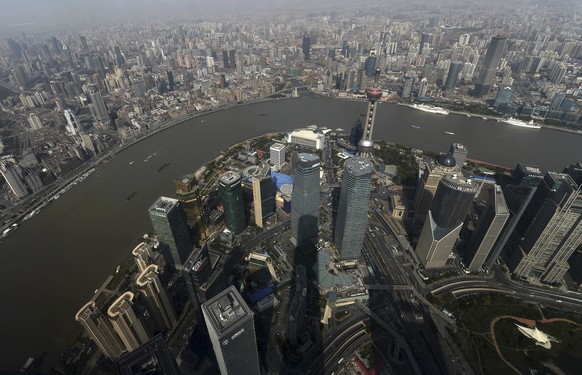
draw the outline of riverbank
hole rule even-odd
[[[193,112],[179,118],[166,121],[159,127],[148,132],[139,135],[128,142],[123,142],[119,145],[114,147],[96,159],[85,164],[76,172],[62,181],[57,180],[47,186],[41,191],[26,198],[9,209],[16,210],[20,207],[29,204],[29,206],[18,212],[17,216],[5,221],[0,228],[0,233],[16,224],[19,226],[23,223],[25,218],[34,211],[40,209],[50,203],[64,189],[68,190],[76,180],[90,170],[110,161],[119,153],[155,135],[172,128],[187,121],[224,110],[254,104],[271,101],[277,101],[283,99],[290,99],[288,96],[272,98],[270,97],[248,101],[240,103],[227,104],[204,110]]]

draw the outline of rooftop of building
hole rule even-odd
[[[286,146],[283,144],[279,143],[275,143],[269,147],[273,150],[279,151],[283,150]]]
[[[202,308],[206,313],[214,329],[220,333],[226,330],[241,319],[253,314],[242,298],[239,292],[232,286],[231,286],[202,305]]]
[[[240,174],[237,173],[232,171],[228,171],[220,176],[219,179],[220,183],[226,185],[231,185],[237,183],[241,178]]]
[[[367,158],[359,157],[351,158],[345,162],[345,166],[350,173],[354,175],[362,176],[367,175],[371,175],[373,172],[373,168],[371,162]]]
[[[108,310],[108,315],[113,318],[118,316],[130,307],[134,297],[134,293],[127,291],[115,300],[110,306]]]
[[[158,270],[158,266],[153,264],[145,268],[138,276],[136,280],[136,283],[138,287],[144,286],[148,284],[154,280],[157,276],[159,271]]]
[[[178,200],[171,198],[161,196],[150,206],[149,210],[154,212],[165,213],[165,214],[169,212],[177,205],[178,205]]]

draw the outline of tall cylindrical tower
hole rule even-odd
[[[360,155],[365,156],[370,156],[373,149],[373,140],[372,136],[376,113],[377,101],[381,99],[382,94],[382,90],[377,87],[378,80],[380,72],[380,69],[376,69],[376,77],[374,83],[374,87],[366,89],[366,95],[369,101],[366,120],[362,137],[358,145]]]

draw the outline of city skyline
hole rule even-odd
[[[150,366],[169,373],[226,373],[231,358],[250,373],[343,373],[349,368],[400,373],[490,373],[494,365],[542,370],[537,358],[525,364],[517,349],[515,356],[477,363],[460,340],[475,340],[465,305],[488,322],[494,305],[541,309],[543,325],[546,306],[566,318],[582,304],[578,296],[582,263],[577,250],[582,240],[579,139],[582,130],[580,4],[568,1],[557,6],[530,1],[481,3],[452,1],[413,3],[372,1],[363,6],[347,2],[228,1],[222,4],[178,0],[101,3],[55,1],[51,7],[37,1],[7,2],[0,31],[0,142],[0,235],[6,260],[0,268],[0,297],[10,308],[3,312],[5,352],[0,356],[0,369],[68,372],[90,367],[105,373],[144,371]],[[219,296],[222,321],[240,307],[248,313],[244,329],[221,336],[208,325],[207,307]],[[40,297],[49,300],[41,319],[34,314]],[[554,363],[568,374],[572,368],[562,357]],[[464,326],[463,339],[443,332]],[[226,348],[243,337],[248,349]],[[75,319],[80,336],[67,335]],[[512,329],[497,326],[499,340]],[[567,347],[574,347],[566,336],[556,335]]]

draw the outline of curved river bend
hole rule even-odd
[[[265,133],[302,127],[311,124],[349,130],[355,119],[366,111],[366,102],[339,101],[323,97],[263,102],[237,107],[192,119],[144,140],[121,152],[109,163],[98,166],[95,172],[25,223],[0,244],[0,300],[2,304],[0,320],[0,370],[16,370],[30,357],[44,356],[46,365],[54,363],[75,330],[74,313],[91,297],[93,292],[130,252],[139,237],[151,228],[146,209],[160,195],[174,196],[173,179],[182,174],[192,172],[234,143]],[[581,160],[582,136],[548,129],[532,130],[460,115],[441,116],[390,104],[381,104],[378,110],[374,137],[429,151],[446,151],[452,142],[460,142],[468,147],[470,158],[512,167],[518,162],[534,164],[546,169],[561,170],[565,165]],[[138,192],[130,201],[125,200],[132,192]],[[160,167],[168,162],[172,164],[159,171]],[[145,162],[146,157],[154,153],[153,157]],[[421,126],[413,129],[412,124]]]

